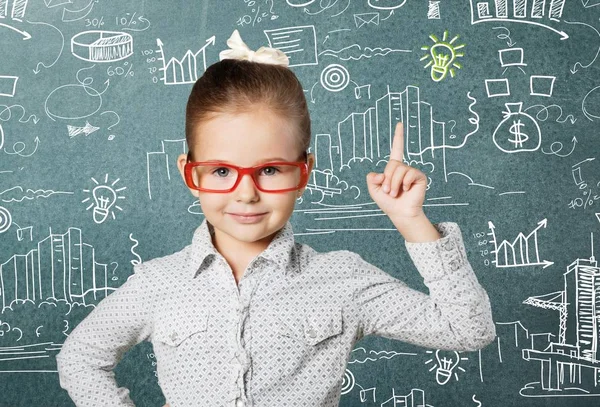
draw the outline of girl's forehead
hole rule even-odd
[[[254,145],[267,144],[275,141],[285,144],[296,141],[297,124],[293,121],[268,112],[258,110],[257,112],[253,112],[233,114],[219,114],[208,120],[197,124],[195,131],[195,141],[204,144],[231,144],[234,140],[243,144],[247,142]]]
[[[240,163],[252,163],[274,157],[283,158],[287,160],[295,160],[299,154],[298,139],[293,126],[281,121],[260,120],[260,116],[245,115],[242,117],[238,116],[219,117],[201,125],[195,133],[194,142],[194,156],[199,160],[220,160]]]

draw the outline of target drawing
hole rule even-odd
[[[331,64],[324,69],[321,74],[320,80],[323,87],[327,90],[333,92],[337,92],[343,90],[348,85],[350,80],[350,76],[347,70],[344,66],[337,64]]]
[[[0,233],[3,233],[9,229],[12,223],[11,216],[10,212],[5,208],[1,206],[0,207]]]
[[[342,385],[341,392],[342,395],[350,392],[353,388],[355,384],[355,379],[353,374],[350,370],[346,369],[345,372]]]

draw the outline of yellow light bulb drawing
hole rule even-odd
[[[432,34],[428,37],[435,43],[431,47],[427,46],[420,47],[424,50],[429,52],[425,55],[420,59],[422,61],[430,58],[431,60],[423,67],[426,69],[431,66],[431,77],[434,82],[439,82],[445,78],[449,72],[452,78],[455,74],[454,68],[459,69],[463,67],[456,61],[456,58],[465,56],[457,51],[465,46],[465,44],[455,45],[454,42],[460,37],[457,35],[448,42],[448,31],[444,31],[444,35],[441,41],[434,35]]]

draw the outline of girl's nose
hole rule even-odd
[[[237,199],[241,201],[248,202],[257,200],[259,195],[258,194],[259,192],[250,174],[246,174],[242,176],[242,177],[235,191],[237,196]]]

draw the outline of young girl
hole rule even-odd
[[[221,53],[220,61],[209,67],[192,89],[186,109],[186,138],[190,153],[179,157],[178,166],[191,193],[199,199],[205,218],[195,232],[191,243],[180,251],[136,265],[134,274],[117,290],[102,301],[70,334],[57,358],[60,383],[78,406],[133,406],[127,388],[117,387],[112,370],[127,349],[142,341],[151,340],[156,356],[159,385],[171,407],[216,406],[279,407],[283,406],[338,407],[345,368],[355,343],[366,335],[379,335],[435,349],[474,351],[487,345],[496,337],[489,301],[469,264],[458,225],[449,221],[432,226],[423,211],[426,175],[403,163],[403,128],[398,123],[389,160],[383,173],[369,173],[365,180],[371,197],[404,237],[408,252],[431,294],[419,292],[347,250],[320,252],[295,241],[290,218],[296,201],[304,191],[314,163],[314,154],[307,154],[311,134],[310,119],[302,86],[288,66],[288,58],[279,50],[263,47],[255,52],[245,46],[236,30],[227,43],[232,49]]]

